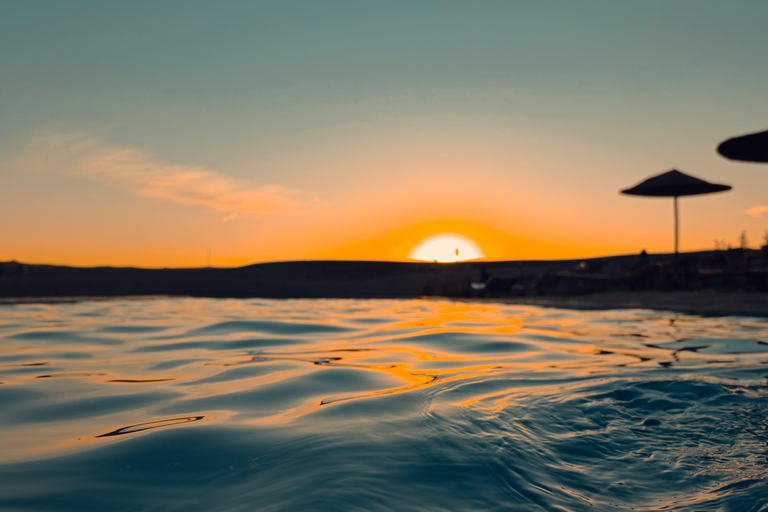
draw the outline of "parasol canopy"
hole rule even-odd
[[[723,156],[729,159],[750,162],[768,163],[768,130],[762,132],[754,133],[732,138],[723,142],[718,146],[717,151]]]
[[[686,174],[676,170],[675,169],[647,179],[633,187],[621,190],[621,193],[631,195],[659,197],[672,197],[705,194],[729,190],[733,187],[727,185],[710,183],[706,181]]]
[[[711,183],[675,170],[671,170],[659,175],[651,177],[630,188],[621,190],[622,194],[653,197],[674,197],[675,238],[675,254],[679,253],[679,220],[677,198],[681,196],[698,195],[726,191],[732,188],[728,185]]]

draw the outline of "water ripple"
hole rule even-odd
[[[124,435],[150,430],[180,425],[203,420],[206,416],[190,416],[188,417],[171,418],[129,425],[94,437],[100,438]]]
[[[768,320],[748,317],[703,317],[647,310],[575,311],[500,304],[413,300],[260,300],[148,299],[7,305],[0,309],[0,428],[0,508],[11,510],[483,510],[560,511],[605,510],[768,510]]]

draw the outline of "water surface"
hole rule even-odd
[[[768,411],[768,320],[748,317],[703,317],[645,310],[576,311],[528,306],[417,300],[288,300],[148,299],[0,305],[0,510],[250,511],[315,510],[386,511],[467,510],[564,511],[601,510],[768,511]]]

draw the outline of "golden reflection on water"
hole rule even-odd
[[[3,458],[23,458],[35,453],[75,449],[78,442],[109,432],[136,435],[161,428],[189,428],[180,418],[206,418],[202,423],[228,422],[265,426],[285,426],[322,409],[355,400],[372,400],[388,395],[418,392],[424,401],[451,390],[457,395],[440,406],[481,407],[496,412],[538,389],[598,376],[623,375],[678,366],[689,368],[755,363],[751,353],[704,353],[687,340],[731,337],[745,336],[744,330],[734,331],[735,323],[720,319],[695,319],[676,314],[629,311],[572,312],[528,306],[420,300],[398,301],[300,301],[167,299],[138,301],[84,302],[69,304],[5,306],[0,327],[0,379],[3,389],[18,389],[30,396],[2,427],[8,441],[1,446]],[[753,337],[766,336],[766,322],[752,321],[743,325]],[[127,428],[145,424],[152,428]]]

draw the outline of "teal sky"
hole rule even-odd
[[[768,204],[768,166],[731,163],[714,154],[716,143],[730,136],[768,128],[768,3],[760,1],[383,1],[229,2],[165,1],[100,1],[4,1],[0,10],[0,168],[7,186],[0,188],[0,215],[15,219],[0,256],[62,263],[187,264],[180,255],[151,259],[168,243],[192,252],[213,244],[227,261],[313,258],[362,241],[355,219],[370,219],[372,236],[431,220],[452,218],[486,224],[542,245],[539,257],[648,249],[668,251],[669,204],[619,197],[616,190],[673,167],[710,180],[733,184],[734,192],[685,204],[683,249],[708,248],[716,237],[732,244],[743,229],[757,245],[767,224],[765,217],[744,215],[745,210]],[[28,163],[46,149],[35,143],[42,135],[59,141],[88,140],[88,156],[108,148],[136,151],[143,171],[159,176],[194,168],[216,177],[246,187],[277,186],[279,199],[296,198],[299,214],[195,201],[190,192],[151,191],[125,168],[84,171],[82,150],[62,149],[69,156],[46,157],[46,165]],[[283,242],[287,232],[303,239],[331,224],[336,232],[301,248]],[[490,200],[465,204],[462,195],[467,189]],[[639,230],[648,243],[627,239],[626,230]],[[196,229],[203,242],[173,236]],[[237,240],[259,235],[260,244],[241,246]],[[102,259],[79,258],[73,244]],[[386,226],[387,204],[400,212]],[[509,190],[509,202],[527,206],[504,205],[500,191]],[[558,229],[571,216],[584,222]],[[431,183],[445,201],[429,198]],[[240,218],[222,227],[222,214]],[[364,208],[352,199],[370,196]],[[446,210],[448,204],[464,204],[458,211]]]

